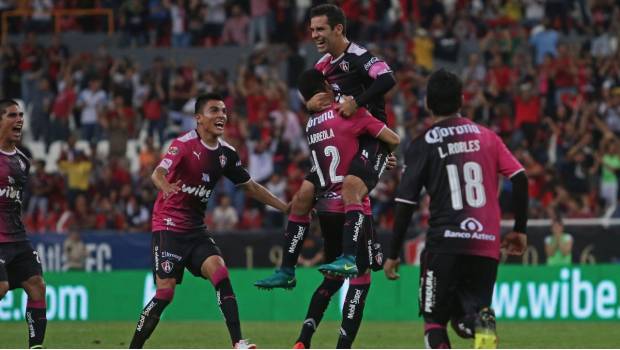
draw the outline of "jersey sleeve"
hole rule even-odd
[[[386,125],[376,118],[372,116],[370,112],[364,108],[359,108],[356,112],[351,118],[354,124],[354,132],[357,137],[363,134],[368,134],[376,138]]]
[[[227,157],[225,170],[224,175],[236,185],[239,185],[247,182],[251,180],[251,178],[247,170],[243,167],[240,159],[236,151],[229,149],[229,151],[224,153],[221,157]]]
[[[184,143],[180,141],[175,139],[171,144],[168,149],[166,153],[163,157],[158,166],[164,169],[169,173],[179,164],[185,155],[186,151],[186,148]]]
[[[420,193],[424,185],[426,179],[427,161],[426,151],[424,149],[424,144],[419,139],[410,144],[405,154],[405,168],[396,195],[395,201],[407,204],[416,205],[419,203]]]
[[[362,56],[363,60],[362,60],[364,71],[370,78],[375,79],[379,76],[386,73],[391,73],[392,71],[388,64],[382,59],[378,57],[374,56],[368,52]]]
[[[494,137],[496,145],[498,161],[498,171],[504,176],[510,178],[516,174],[524,170],[523,166],[519,162],[514,156],[508,149],[502,140],[494,133]]]

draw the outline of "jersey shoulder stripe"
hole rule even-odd
[[[331,54],[327,53],[328,54],[323,55],[317,62],[315,66],[317,66],[326,62],[329,62],[331,57]]]
[[[223,139],[221,138],[219,138],[219,144],[230,149],[235,152],[236,152],[236,149],[231,145]]]
[[[30,161],[30,158],[25,154],[18,148],[16,146],[16,150],[17,154],[21,155],[24,158],[29,161]]]
[[[360,56],[364,55],[367,51],[368,50],[364,48],[355,43],[352,42],[349,46],[347,50],[347,53],[350,53]]]
[[[198,135],[195,129],[177,138],[178,141],[183,142],[187,142],[192,140],[198,138]]]

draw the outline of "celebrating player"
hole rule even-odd
[[[424,319],[425,344],[432,348],[449,348],[450,344],[446,330],[447,323],[452,319],[452,324],[460,337],[475,338],[475,348],[497,347],[494,312],[490,307],[500,253],[500,211],[497,198],[499,174],[510,178],[513,186],[513,206],[515,213],[515,223],[512,232],[508,233],[501,244],[512,255],[522,255],[527,245],[526,226],[527,222],[528,182],[523,168],[495,133],[458,115],[462,100],[462,84],[457,76],[443,69],[431,74],[427,87],[426,105],[434,118],[434,124],[411,143],[405,154],[406,167],[396,197],[394,232],[390,255],[384,266],[385,275],[390,279],[398,279],[397,269],[405,233],[419,201],[422,188],[429,194],[431,212],[425,248],[421,257],[420,284],[420,311]]]
[[[343,118],[339,112],[337,102],[326,109],[309,117],[306,132],[315,170],[321,185],[317,190],[317,200],[315,207],[318,213],[322,233],[324,240],[325,261],[330,262],[337,258],[342,252],[342,228],[345,218],[341,192],[343,179],[358,148],[358,139],[362,134],[377,138],[394,148],[400,143],[399,136],[370,114],[366,109],[361,108],[348,118]],[[361,274],[350,280],[350,286],[345,299],[341,332],[337,348],[350,348],[360,326],[366,297],[370,286],[370,268],[372,264],[380,270],[381,265],[373,262],[372,245],[374,232],[368,219],[359,229],[358,234],[363,243],[357,246],[356,266]],[[314,293],[295,348],[309,348],[312,336],[319,324],[332,296],[339,290],[343,283],[343,278],[327,275]],[[299,80],[299,90],[306,101],[318,93],[334,94],[322,73],[314,69],[304,71]],[[363,209],[364,216],[371,216],[369,197],[365,195]]]
[[[325,75],[332,88],[342,102],[336,110],[346,117],[353,115],[360,106],[364,107],[375,117],[386,123],[384,96],[396,83],[391,70],[384,61],[346,38],[346,19],[342,10],[335,5],[325,4],[312,8],[310,30],[318,51],[325,54],[314,67]],[[346,216],[343,239],[343,254],[332,263],[321,266],[319,270],[332,274],[347,276],[356,276],[355,252],[357,244],[355,232],[366,220],[362,210],[362,199],[375,187],[390,152],[387,146],[372,136],[365,135],[360,137],[359,148],[343,180],[342,193]],[[263,288],[292,288],[296,285],[295,268],[302,244],[309,228],[309,215],[315,196],[315,189],[321,187],[320,179],[314,171],[309,175],[293,198],[291,212],[286,230],[284,255],[281,267],[273,275],[255,282],[256,286]],[[330,107],[333,102],[332,95],[325,93],[315,94],[307,103],[309,111],[320,111]]]
[[[3,98],[0,102],[0,251],[0,301],[8,291],[17,288],[23,288],[28,297],[25,314],[25,318],[28,324],[28,340],[30,348],[42,348],[47,323],[46,314],[45,284],[42,275],[42,268],[38,254],[33,248],[28,238],[21,218],[22,202],[30,168],[30,162],[27,156],[18,149],[16,145],[20,142],[24,120],[24,113],[16,101]]]
[[[220,251],[204,225],[204,215],[209,198],[219,179],[225,176],[257,200],[285,212],[287,205],[251,179],[247,171],[243,168],[236,150],[221,139],[227,119],[226,108],[222,97],[216,94],[207,94],[197,98],[195,108],[196,129],[187,133],[173,141],[163,159],[153,173],[152,179],[159,191],[154,207],[152,223],[153,271],[157,287],[155,296],[145,307],[141,314],[130,347],[141,348],[154,330],[164,309],[172,301],[176,285],[182,282],[184,268],[188,269],[192,274],[210,280],[216,291],[218,304],[224,316],[234,348],[255,348],[242,338],[237,304],[226,267]]]

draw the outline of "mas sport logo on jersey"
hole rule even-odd
[[[444,238],[473,239],[487,241],[495,241],[497,237],[493,234],[484,233],[484,228],[482,224],[474,218],[470,217],[462,221],[460,225],[460,231],[444,230]]]

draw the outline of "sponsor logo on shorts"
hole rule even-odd
[[[427,270],[426,275],[424,281],[424,312],[431,313],[433,308],[435,304],[435,286],[436,284],[434,276],[434,272],[431,270]]]
[[[170,258],[174,259],[178,261],[181,261],[182,257],[178,255],[166,251],[162,251],[161,256],[163,258]]]
[[[165,273],[169,273],[172,271],[174,264],[174,263],[168,260],[161,262],[161,264],[162,268]]]

